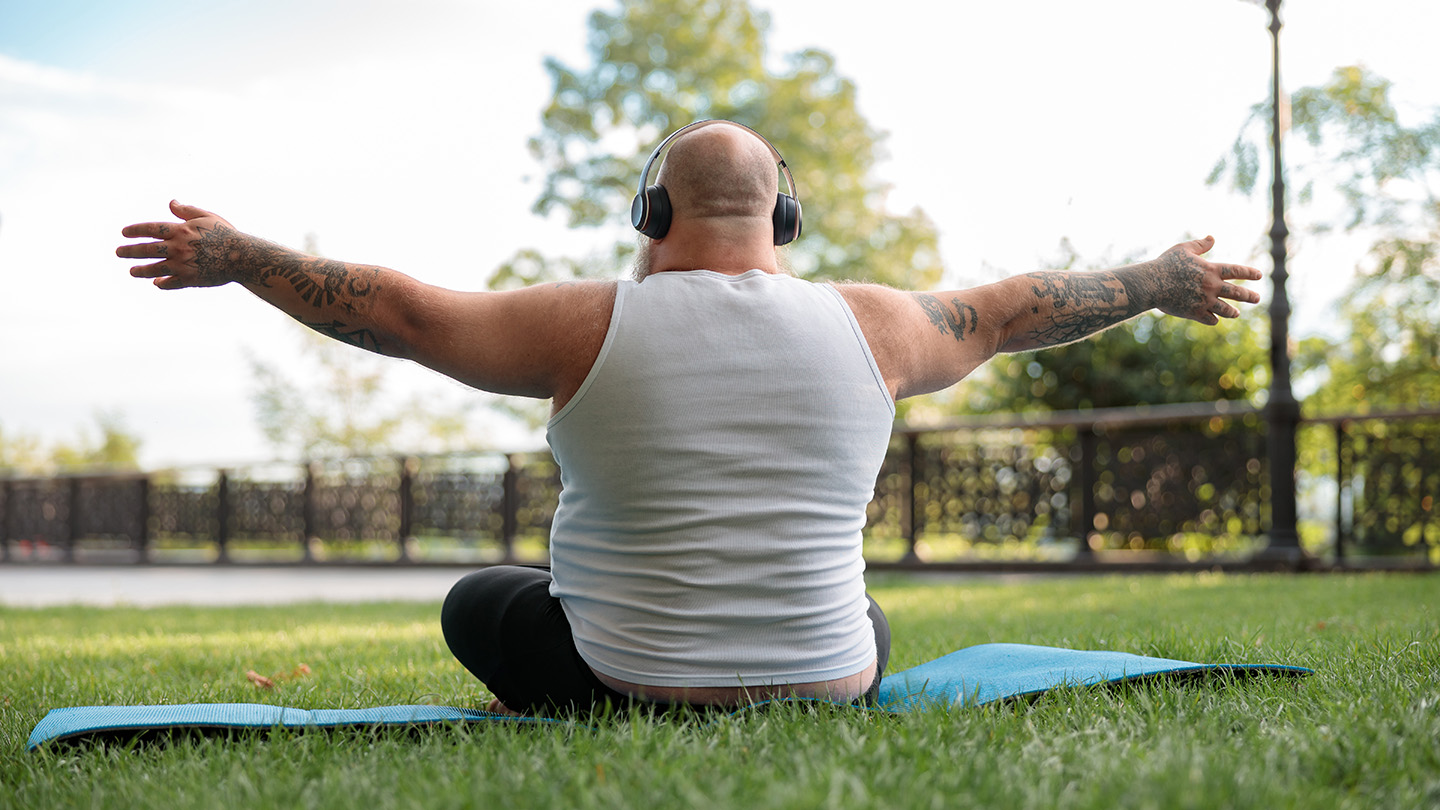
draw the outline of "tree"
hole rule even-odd
[[[442,390],[419,392],[403,398],[394,397],[391,373],[394,361],[330,340],[298,325],[295,329],[301,373],[295,374],[252,354],[248,356],[254,387],[252,395],[257,424],[274,449],[281,454],[310,458],[334,456],[363,456],[407,452],[447,452],[481,449],[487,441],[472,428],[476,413],[496,406],[495,399],[467,388],[459,398],[447,398]]]
[[[855,106],[855,84],[837,73],[833,56],[814,48],[783,56],[780,69],[771,69],[766,41],[769,18],[742,0],[621,0],[616,11],[595,11],[590,18],[590,65],[578,69],[547,59],[554,94],[542,117],[542,132],[529,143],[532,152],[548,171],[534,210],[542,215],[561,210],[573,228],[607,224],[628,210],[644,162],[657,140],[680,126],[704,118],[726,118],[757,129],[776,145],[792,170],[805,213],[803,238],[787,251],[796,275],[816,279],[862,279],[922,289],[937,283],[941,272],[934,227],[920,210],[897,216],[883,210],[887,188],[872,176],[884,136],[869,125]],[[629,261],[634,248],[624,242],[585,260],[549,259],[533,249],[520,252],[497,272],[493,286],[510,286],[589,275],[612,275]]]
[[[0,425],[0,474],[21,475],[42,474],[50,465],[41,441],[35,436],[23,433],[19,434],[7,432],[3,425]]]
[[[1301,343],[1295,366],[1298,375],[1316,390],[1306,403],[1310,412],[1350,412],[1440,403],[1440,204],[1434,189],[1440,166],[1440,114],[1431,113],[1429,120],[1407,127],[1391,99],[1392,83],[1361,66],[1338,67],[1327,84],[1299,89],[1291,98],[1291,130],[1302,137],[1301,149],[1292,149],[1287,175],[1303,208],[1303,233],[1323,234],[1338,230],[1368,233],[1374,240],[1371,248],[1356,264],[1356,274],[1339,307],[1338,329],[1333,334],[1310,337]],[[1232,188],[1241,193],[1255,193],[1261,140],[1255,133],[1267,113],[1265,104],[1257,104],[1229,153],[1217,163],[1209,182],[1230,178]]]
[[[1300,342],[1295,367],[1302,381],[1314,389],[1304,406],[1314,416],[1433,407],[1440,403],[1440,205],[1433,188],[1440,173],[1440,113],[1428,112],[1428,120],[1408,125],[1391,99],[1392,83],[1358,66],[1338,68],[1326,84],[1297,91],[1291,98],[1292,131],[1304,137],[1287,172],[1308,220],[1301,231],[1320,235],[1337,230],[1364,233],[1375,241],[1357,263],[1353,280],[1337,308],[1337,328],[1330,334],[1311,336]],[[1440,534],[1432,527],[1430,497],[1438,481],[1430,466],[1435,439],[1433,422],[1362,425],[1347,430],[1350,458],[1340,478],[1350,490],[1353,539],[1374,550],[1406,552],[1428,544],[1432,560],[1440,558]],[[1262,107],[1258,107],[1210,178],[1215,183],[1228,174],[1237,192],[1255,191],[1258,148],[1253,132]],[[1320,475],[1338,468],[1334,439],[1327,431],[1311,430],[1299,435],[1303,475]]]
[[[47,449],[41,440],[30,434],[7,434],[0,425],[0,474],[40,476],[89,471],[117,472],[138,470],[138,456],[141,440],[126,428],[123,417],[116,413],[97,412],[95,418],[98,435],[82,426],[74,440],[54,443]]]

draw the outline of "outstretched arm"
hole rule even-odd
[[[167,290],[238,283],[310,328],[335,339],[381,354],[408,356],[404,333],[404,304],[415,282],[402,274],[379,267],[352,264],[311,256],[238,231],[227,221],[209,211],[171,201],[170,209],[182,222],[151,222],[128,226],[121,231],[126,238],[152,238],[158,241],[120,246],[115,253],[123,258],[160,260],[132,268],[131,276],[153,279],[155,286]]]
[[[1230,282],[1237,279],[1260,279],[1260,271],[1246,266],[1212,263],[1200,257],[1214,246],[1213,236],[1172,246],[1157,259],[1113,270],[1082,272],[1042,271],[1002,281],[996,286],[1007,287],[1019,305],[995,310],[1000,341],[997,351],[1014,352],[1045,348],[1079,340],[1151,309],[1215,326],[1221,317],[1236,318],[1240,311],[1225,299],[1256,304],[1259,294]]]
[[[614,288],[601,283],[546,287],[504,292],[459,292],[428,285],[395,270],[311,256],[241,232],[224,219],[200,208],[172,202],[170,208],[180,222],[148,222],[124,227],[123,236],[155,240],[120,246],[115,253],[122,258],[158,260],[133,267],[130,274],[168,290],[236,283],[323,335],[381,354],[412,359],[467,384],[493,392],[548,398],[566,391],[570,378],[588,368],[597,327],[602,339]]]
[[[1258,303],[1259,294],[1232,282],[1260,278],[1259,270],[1240,265],[1214,263],[1201,258],[1213,245],[1212,237],[1176,245],[1153,260],[1109,271],[1043,271],[1015,277],[966,291],[907,293],[862,284],[841,288],[859,319],[893,394],[898,398],[939,390],[954,384],[998,352],[1018,352],[1056,346],[1082,339],[1152,309],[1211,325],[1240,314],[1232,302]]]

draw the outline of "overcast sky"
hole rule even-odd
[[[326,256],[391,266],[433,283],[476,290],[495,266],[524,246],[573,255],[604,244],[613,233],[572,232],[529,213],[543,174],[524,150],[550,94],[543,58],[584,66],[587,13],[610,3],[551,0],[535,4],[452,0],[237,0],[190,4],[137,0],[0,0],[0,428],[68,440],[99,411],[118,413],[141,438],[146,466],[243,461],[271,456],[255,424],[246,351],[282,361],[296,349],[292,326],[239,288],[164,293],[130,277],[113,252],[123,224],[165,217],[171,197],[215,210],[241,228],[298,247],[313,233]],[[881,175],[893,185],[890,209],[923,208],[938,225],[949,284],[962,286],[1039,268],[1067,236],[1084,258],[1159,252],[1180,239],[1214,233],[1217,257],[1270,267],[1262,249],[1268,206],[1203,185],[1206,176],[1268,84],[1269,46],[1264,8],[1239,0],[1034,0],[1022,3],[772,0],[771,56],[815,46],[835,55],[839,72],[857,82],[861,110],[888,138]],[[1290,0],[1281,41],[1287,87],[1324,82],[1335,66],[1362,63],[1393,80],[1404,114],[1418,116],[1440,106],[1440,81],[1431,39],[1440,26],[1440,4],[1389,0]],[[1355,243],[1299,241],[1290,267],[1298,333],[1326,329],[1332,303],[1360,257]],[[461,395],[429,372],[405,368],[395,378],[403,387]]]

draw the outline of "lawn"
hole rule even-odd
[[[1151,683],[1055,692],[1023,703],[892,716],[826,707],[789,706],[704,720],[624,714],[573,727],[446,726],[407,730],[245,733],[227,737],[182,737],[159,743],[86,744],[25,751],[28,732],[49,708],[71,705],[245,701],[322,708],[420,702],[477,707],[489,696],[448,657],[437,627],[438,604],[305,605],[296,607],[0,610],[0,807],[293,808],[744,807],[1120,807],[1395,808],[1440,806],[1440,578],[1432,575],[1184,576],[1022,579],[1021,581],[874,578],[871,589],[893,621],[892,672],[972,644],[1000,641],[1125,651],[1193,661],[1296,664],[1317,670],[1312,677]],[[276,680],[268,691],[251,682],[248,670]]]

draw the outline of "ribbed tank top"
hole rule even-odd
[[[560,468],[563,487],[550,536],[554,593],[564,606],[580,654],[593,669],[624,682],[661,686],[751,686],[831,680],[861,672],[877,654],[864,591],[861,532],[893,424],[894,405],[854,316],[835,288],[756,270],[734,276],[702,271],[656,273],[640,283],[620,281],[606,340],[583,385],[548,425],[548,440]]]

